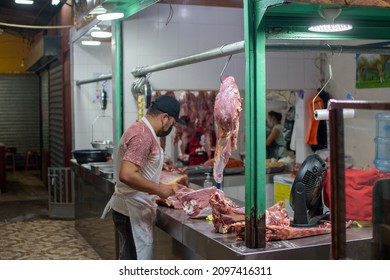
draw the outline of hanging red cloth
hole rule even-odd
[[[307,102],[307,103],[309,110],[309,124],[306,136],[306,143],[310,145],[316,145],[318,144],[317,135],[318,129],[320,122],[319,120],[315,120],[314,115],[314,110],[324,109],[324,103],[322,99],[318,96],[318,97],[315,96],[319,93],[316,91],[313,95]],[[313,106],[313,99],[315,98],[314,105],[314,109]]]

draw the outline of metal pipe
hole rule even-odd
[[[136,77],[144,76],[149,73],[177,67],[191,64],[209,60],[230,55],[239,53],[244,51],[244,41],[239,41],[241,42],[237,42],[219,47],[202,53],[196,54],[162,63],[150,66],[136,67],[132,72],[133,76]]]
[[[83,84],[86,84],[95,82],[108,80],[112,79],[112,75],[107,75],[100,77],[96,78],[78,81],[76,81],[76,85],[79,86]]]
[[[385,101],[376,101],[354,100],[340,100],[330,99],[328,105],[328,109],[330,110],[339,108],[346,109],[358,109],[377,110],[390,110],[390,103]]]
[[[237,42],[222,46],[208,51],[161,63],[149,66],[136,67],[132,72],[133,76],[136,77],[144,76],[149,73],[191,64],[205,61],[230,55],[244,52],[244,41]],[[271,52],[281,52],[286,51],[295,52],[306,51],[340,53],[367,53],[390,54],[390,47],[368,46],[357,46],[335,45],[323,44],[325,45],[317,45],[313,44],[307,45],[302,45],[286,43],[282,43],[280,44],[270,44],[266,45],[266,51]]]

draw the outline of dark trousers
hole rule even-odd
[[[113,210],[112,211],[112,216],[114,224],[116,229],[119,234],[120,244],[120,249],[119,260],[137,260],[136,248],[133,235],[129,216],[127,216]]]

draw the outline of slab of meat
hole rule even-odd
[[[266,241],[275,240],[284,240],[330,233],[331,231],[331,225],[329,221],[323,221],[316,227],[307,228],[291,227],[287,210],[281,206],[283,202],[279,202],[274,205],[266,209]],[[215,192],[210,199],[210,204],[212,208],[213,222],[216,232],[223,233],[234,232],[238,238],[243,239],[245,235],[245,210],[243,207],[239,207],[221,192]],[[351,227],[351,221],[346,223],[346,227]]]
[[[289,217],[287,209],[286,209],[282,206],[283,202],[281,201],[266,209],[266,225],[288,226],[290,225],[290,217]]]
[[[178,191],[174,195],[169,197],[165,199],[159,197],[156,199],[156,203],[170,207],[180,209],[182,208],[181,197],[186,193],[193,191],[193,189],[188,188],[189,180],[187,175],[182,173],[178,170],[174,169],[171,165],[167,164],[167,165],[172,167],[170,169],[175,171],[162,170],[160,178],[160,183],[167,184],[174,184],[176,183],[178,187]]]
[[[187,214],[191,218],[202,218],[206,217],[212,213],[211,206],[209,202],[211,195],[217,191],[217,190],[214,186],[209,188],[200,189],[183,195],[181,199],[183,207],[183,209]]]
[[[173,184],[175,183],[187,186],[189,185],[189,180],[188,175],[180,173],[181,172],[174,172],[162,170],[160,178],[160,182],[164,184]]]
[[[190,192],[193,192],[194,190],[183,185],[178,184],[178,189],[174,195],[167,198],[168,199],[162,199],[164,198],[157,197],[156,202],[157,204],[169,207],[172,207],[176,209],[183,209],[182,200],[183,195],[184,195]]]
[[[217,137],[217,143],[215,151],[215,159],[213,173],[214,179],[217,183],[221,183],[223,178],[223,171],[230,157],[232,149],[237,149],[237,142],[239,126],[239,117],[242,109],[241,104],[241,99],[238,88],[233,77],[228,75],[223,81],[220,87],[219,93],[217,94],[214,106],[214,118],[218,126]]]
[[[210,203],[212,210],[212,214],[214,227],[216,232],[223,233],[231,232],[234,225],[238,223],[238,224],[245,223],[245,208],[238,206],[221,191],[217,191],[219,192],[214,192],[210,198]]]

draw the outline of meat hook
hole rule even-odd
[[[220,75],[220,82],[222,83],[223,80],[222,77],[226,68],[229,63],[232,56],[233,55],[230,55],[228,60],[225,64]]]

